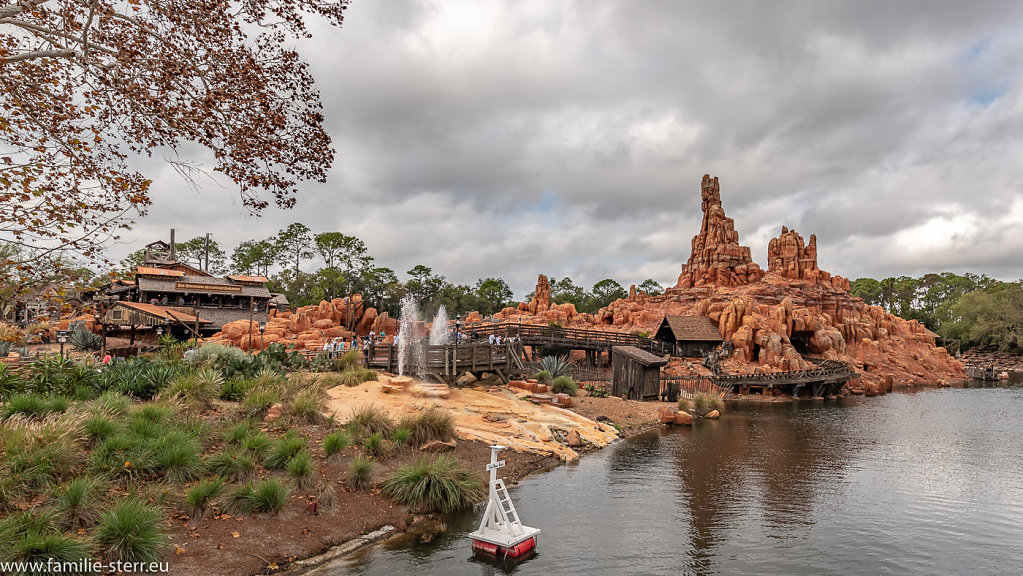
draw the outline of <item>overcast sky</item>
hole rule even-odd
[[[228,251],[242,240],[271,236],[291,222],[302,222],[317,232],[340,231],[363,238],[378,263],[399,273],[423,263],[452,282],[473,283],[480,277],[501,276],[520,297],[532,289],[538,273],[571,278],[584,287],[609,276],[627,286],[650,277],[667,286],[674,285],[700,221],[700,179],[705,172],[719,177],[725,210],[764,269],[768,241],[785,225],[806,236],[817,233],[821,268],[851,278],[968,270],[1011,281],[1023,277],[1023,65],[1023,2],[738,2],[380,1],[354,0],[342,29],[314,27],[314,39],[300,45],[321,89],[328,129],[338,153],[326,184],[304,184],[296,209],[269,209],[259,219],[246,215],[235,190],[209,182],[200,193],[192,190],[165,164],[151,167],[155,205],[132,234],[135,243],[114,247],[116,258],[176,228],[180,240],[210,232]]]

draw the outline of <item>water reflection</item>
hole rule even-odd
[[[1013,571],[1023,530],[1023,446],[1023,389],[990,383],[981,389],[944,389],[866,399],[778,404],[730,404],[722,421],[698,421],[692,428],[668,429],[631,438],[580,461],[527,480],[511,491],[524,520],[542,529],[537,556],[518,566],[489,564],[471,560],[467,533],[476,527],[476,514],[449,519],[450,531],[427,545],[408,539],[377,546],[335,567],[337,575],[392,576],[396,574],[575,574],[594,576],[617,574],[819,574],[880,573],[915,574]]]

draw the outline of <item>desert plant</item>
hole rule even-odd
[[[224,481],[220,478],[213,478],[200,481],[197,485],[189,489],[186,494],[186,502],[189,513],[193,516],[201,518],[209,512],[212,508],[212,501],[223,491],[224,485]]]
[[[299,436],[293,431],[289,431],[276,442],[264,460],[264,465],[272,469],[280,469],[285,468],[290,460],[305,448],[306,444],[305,439]]]
[[[355,489],[364,490],[372,486],[373,475],[377,465],[370,459],[363,456],[356,456],[351,462],[347,474],[347,483]]]
[[[295,481],[297,487],[302,490],[307,489],[312,487],[314,483],[314,468],[310,454],[306,451],[302,450],[290,459],[286,466],[286,471]]]
[[[375,380],[377,376],[375,371],[367,368],[355,367],[342,371],[338,378],[339,384],[351,387],[357,386],[365,382]]]
[[[387,433],[394,428],[394,424],[390,417],[382,410],[374,406],[369,406],[353,411],[349,419],[349,423],[356,425],[362,430],[371,434],[379,432],[383,433]]]
[[[555,377],[551,385],[552,392],[557,393],[567,394],[570,396],[575,396],[578,391],[578,384],[571,376],[565,375]]]
[[[425,512],[436,512],[451,513],[469,508],[485,497],[486,493],[483,482],[478,475],[463,468],[457,460],[443,455],[434,459],[422,457],[418,458],[410,464],[399,468],[383,483],[383,493],[403,504]]]
[[[449,441],[454,437],[455,432],[453,419],[449,412],[439,408],[432,407],[416,415],[403,417],[398,426],[402,428],[406,428],[411,431],[411,439],[417,446],[434,440]]]
[[[358,367],[361,363],[362,359],[362,352],[358,350],[350,350],[337,357],[333,361],[335,370],[342,372]]]
[[[346,448],[351,445],[351,438],[343,430],[337,430],[327,435],[323,441],[323,448],[328,457],[334,456],[342,451]]]
[[[115,391],[107,391],[102,393],[99,397],[92,401],[92,405],[95,409],[112,416],[117,416],[126,414],[129,410],[131,403],[131,399]]]
[[[363,446],[367,453],[375,457],[380,457],[386,454],[387,447],[384,441],[384,436],[382,432],[377,432],[369,435],[364,441]]]
[[[559,376],[570,375],[570,364],[566,356],[546,356],[541,359],[540,364],[541,371],[546,371],[555,379],[559,377]]]
[[[206,467],[209,472],[235,481],[239,481],[249,478],[254,474],[256,466],[255,460],[250,456],[235,449],[236,450],[224,450],[211,455],[206,461]]]
[[[62,528],[70,530],[85,528],[95,523],[99,517],[99,499],[97,495],[98,484],[97,480],[89,478],[76,478],[54,489],[52,503],[57,521]]]
[[[75,330],[71,335],[70,340],[70,344],[78,350],[98,350],[103,346],[103,341],[102,337],[88,330]]]
[[[243,399],[248,391],[253,385],[253,381],[239,377],[234,377],[225,381],[220,388],[219,397],[221,400],[232,401],[239,401]]]
[[[95,541],[106,560],[114,560],[140,562],[151,562],[159,560],[169,541],[163,531],[163,516],[158,508],[135,499],[127,499],[116,504],[109,510],[102,514],[95,537]]]

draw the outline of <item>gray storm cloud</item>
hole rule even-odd
[[[188,189],[171,169],[153,165],[155,205],[127,243],[114,248],[126,253],[174,227],[187,237],[210,231],[226,246],[272,234],[296,220],[317,231],[339,230],[362,237],[379,263],[401,273],[422,262],[456,283],[501,275],[520,296],[531,289],[537,273],[570,277],[586,287],[609,275],[627,285],[649,277],[672,285],[699,225],[699,181],[704,172],[720,176],[724,206],[757,261],[766,266],[766,243],[784,225],[818,235],[822,268],[851,278],[948,270],[987,273],[1007,280],[1022,277],[1023,159],[1019,3],[761,2],[354,2],[342,30],[314,27],[314,38],[299,44],[321,87],[328,127],[339,154],[326,184],[306,184],[294,210],[249,217],[230,188],[208,184],[200,195]]]

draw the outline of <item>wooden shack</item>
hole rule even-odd
[[[712,351],[723,342],[718,328],[712,320],[705,316],[665,316],[654,338],[673,347],[674,355],[689,357],[700,357]]]
[[[611,394],[617,397],[624,396],[629,399],[648,399],[660,397],[660,368],[668,364],[668,358],[658,356],[632,346],[616,346],[612,348],[612,365]]]

